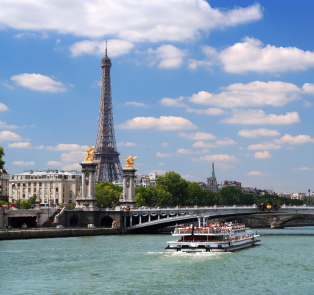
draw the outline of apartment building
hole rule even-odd
[[[35,194],[39,196],[40,202],[47,203],[52,200],[54,204],[75,204],[76,197],[80,190],[81,182],[81,172],[73,170],[69,171],[65,171],[52,169],[48,169],[44,171],[39,171],[27,170],[22,173],[13,175],[9,181],[9,201],[13,202],[16,200],[27,200]]]
[[[0,169],[0,175],[1,173],[0,180],[0,200],[4,198],[9,196],[9,184],[10,174],[8,173],[8,169]]]

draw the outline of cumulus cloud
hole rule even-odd
[[[295,47],[276,47],[272,45],[266,45],[265,48],[260,40],[246,37],[243,41],[235,44],[227,48],[219,53],[219,59],[223,66],[225,71],[231,73],[244,73],[248,71],[263,72],[282,72],[304,70],[314,67],[314,52],[308,51],[304,51]]]
[[[148,61],[150,66],[153,66],[157,64],[157,67],[160,68],[168,69],[173,68],[178,68],[183,64],[186,53],[185,51],[178,48],[172,45],[167,44],[169,45],[163,45],[154,50],[154,49],[150,48],[143,53],[147,54]]]
[[[302,90],[305,92],[303,93],[314,94],[314,84],[310,83],[306,83],[302,86]]]
[[[156,157],[169,157],[172,155],[170,154],[163,154],[159,152],[157,152],[156,155]]]
[[[184,118],[180,117],[168,116],[161,116],[160,118],[150,117],[137,117],[127,121],[119,126],[122,129],[147,129],[166,130],[170,130],[191,129],[197,129],[197,126],[193,124],[188,120]]]
[[[257,124],[284,125],[296,123],[300,123],[300,118],[297,112],[287,112],[286,115],[267,114],[262,110],[255,110],[251,109],[247,110],[239,109],[235,109],[230,117],[221,120],[222,123],[233,124]]]
[[[314,168],[304,167],[300,167],[302,168],[295,168],[292,170],[298,170],[303,171],[314,170]]]
[[[273,142],[277,144],[293,144],[293,145],[297,144],[314,143],[314,138],[310,138],[312,137],[308,135],[304,135],[292,136],[288,134],[285,134],[284,136],[279,139],[274,139]]]
[[[166,147],[170,145],[166,142],[165,142],[161,144],[163,147]]]
[[[20,33],[13,36],[14,38],[19,39],[33,38],[34,39],[40,38],[41,39],[47,39],[49,38],[47,34],[46,33],[38,34],[27,32],[22,32],[24,33]]]
[[[30,142],[17,142],[15,143],[9,143],[8,146],[10,148],[32,148],[32,146]]]
[[[93,38],[102,38],[106,36],[112,36],[116,38],[136,42],[148,41],[152,42],[169,41],[183,41],[197,37],[202,31],[207,32],[213,29],[243,24],[261,19],[263,15],[261,6],[257,3],[244,8],[238,7],[230,10],[213,8],[204,0],[189,1],[175,0],[145,1],[116,1],[112,0],[98,1],[78,1],[70,2],[65,5],[60,5],[60,2],[49,0],[42,3],[30,0],[24,0],[22,6],[19,0],[0,2],[0,26],[26,31],[55,31],[62,34],[71,34],[77,36]]]
[[[198,161],[202,161],[219,162],[237,162],[240,160],[235,157],[236,156],[225,154],[217,154],[213,155],[208,155],[198,158],[194,158],[191,160]]]
[[[213,144],[214,143],[206,143],[202,141],[198,141],[193,144],[193,147],[204,148],[209,148],[222,146],[229,145],[233,145],[238,143],[233,140],[228,138],[224,138],[226,139],[218,140]]]
[[[136,143],[128,142],[121,142],[116,145],[118,146],[128,146],[128,147],[132,146],[136,146],[137,144]]]
[[[11,77],[11,80],[15,82],[16,85],[31,89],[32,90],[43,92],[63,92],[67,91],[66,86],[61,82],[56,81],[49,77],[39,74],[32,73],[34,74],[23,73],[23,74],[16,75]]]
[[[162,98],[160,101],[160,103],[164,106],[182,107],[188,107],[183,101],[186,99],[182,96],[180,97],[175,99],[169,98]]]
[[[35,148],[39,149],[45,149],[55,151],[85,151],[89,148],[87,145],[69,144],[58,144],[58,145],[54,147],[50,146],[45,147],[45,146],[42,145]]]
[[[250,150],[268,150],[281,149],[282,147],[283,146],[273,143],[269,142],[265,142],[263,143],[250,145],[247,149]]]
[[[279,136],[280,134],[277,130],[273,130],[261,128],[262,129],[255,129],[251,130],[247,129],[240,130],[238,133],[239,136],[250,138],[265,137],[270,137]]]
[[[36,163],[33,161],[15,161],[11,164],[21,166],[35,165]]]
[[[224,108],[241,107],[248,107],[252,106],[256,107],[269,105],[279,107],[299,98],[302,91],[299,87],[291,83],[287,83],[279,81],[271,81],[267,82],[255,81],[247,84],[237,83],[221,88],[225,90],[217,94],[211,93],[204,91],[192,95],[189,99],[192,103],[198,104],[211,105]]]
[[[5,104],[1,103],[0,104],[0,111],[8,111],[9,109]]]
[[[4,130],[6,131],[1,131],[0,134],[0,141],[19,141],[23,138],[17,134],[13,132],[9,131],[8,131]]]
[[[180,132],[178,135],[178,137],[181,137],[192,140],[209,140],[216,139],[216,137],[212,134],[207,133],[203,132],[189,133],[184,132]]]
[[[187,149],[181,148],[179,149],[178,149],[176,153],[181,154],[189,154],[193,153],[193,150],[191,149]]]
[[[235,168],[235,166],[233,165],[228,164],[224,163],[216,163],[215,166],[215,168],[217,168],[222,171],[225,171],[229,169]]]
[[[148,105],[144,103],[138,102],[126,102],[125,105],[130,105],[142,107],[147,107]]]
[[[162,166],[167,165],[165,163],[161,162],[157,165]]]
[[[271,158],[272,156],[268,151],[264,151],[262,152],[257,152],[254,154],[254,158],[258,159],[262,159]]]
[[[17,129],[18,127],[14,125],[9,125],[5,122],[0,121],[0,129]]]
[[[81,151],[72,151],[69,153],[62,153],[61,156],[61,160],[64,162],[68,163],[68,162],[72,163],[74,162],[78,163],[83,161],[85,157],[84,153]]]
[[[188,68],[194,70],[195,70],[200,67],[204,67],[209,68],[212,64],[212,62],[204,60],[200,60],[190,59],[188,61]]]
[[[187,112],[193,112],[197,114],[202,114],[210,116],[217,116],[221,115],[225,113],[226,112],[219,108],[197,109],[189,108],[188,108],[187,107]]]
[[[73,57],[75,57],[86,54],[92,55],[96,55],[101,56],[105,55],[106,45],[106,41],[97,41],[83,40],[85,41],[80,41],[75,43],[69,48]],[[108,41],[108,50],[110,57],[114,57],[129,53],[133,48],[134,44],[128,41],[112,39]]]
[[[251,171],[245,174],[248,176],[267,176],[270,174],[266,173],[263,173],[259,171]]]

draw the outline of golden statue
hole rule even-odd
[[[127,164],[125,167],[126,168],[133,168],[134,162],[134,161],[137,157],[138,156],[132,157],[134,156],[128,156],[130,157],[125,158],[125,160]]]
[[[93,152],[95,147],[93,146],[94,147],[89,147],[85,153],[86,155],[87,153],[86,159],[85,157],[84,162],[93,162],[92,158],[96,156],[93,154]]]

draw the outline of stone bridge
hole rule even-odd
[[[252,206],[224,206],[202,207],[190,208],[190,207],[161,208],[135,209],[133,208],[128,211],[127,209],[123,209],[122,213],[123,223],[124,227],[128,233],[147,232],[152,232],[158,229],[177,224],[191,222],[196,220],[200,217],[206,217],[212,219],[217,218],[234,219],[246,216],[262,220],[267,223],[273,228],[282,228],[286,222],[301,217],[308,215],[314,217],[314,206],[284,206],[277,210],[259,210],[256,205]]]

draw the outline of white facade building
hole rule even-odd
[[[9,184],[10,174],[8,173],[8,169],[2,169],[0,172],[1,173],[0,180],[0,187],[1,185],[0,192],[0,196],[9,196]]]
[[[56,204],[75,204],[75,200],[78,192],[80,191],[81,181],[81,172],[73,170],[69,171],[66,171],[51,169],[43,171],[39,171],[27,170],[22,173],[13,175],[9,182],[9,201],[14,203],[15,200],[22,200],[24,201],[30,198],[35,194],[39,197],[40,201],[46,203],[52,201]]]
[[[142,187],[156,186],[158,176],[156,172],[152,173],[148,174],[150,175],[136,174],[136,187],[144,186]],[[123,181],[121,180],[116,180],[112,182],[115,185],[123,186]]]

